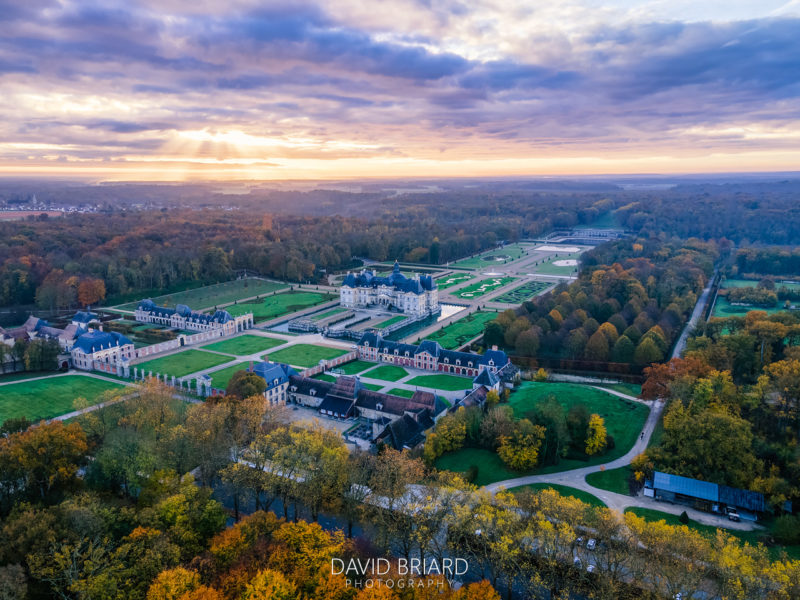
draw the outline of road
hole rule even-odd
[[[671,358],[676,358],[681,356],[685,348],[689,336],[698,323],[709,298],[713,283],[717,275],[716,271],[703,291],[696,305],[690,318],[684,328],[680,337],[674,347]]]

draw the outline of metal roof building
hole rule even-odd
[[[656,471],[654,475],[652,484],[656,497],[667,495],[677,495],[732,506],[754,512],[765,512],[764,496],[760,493],[731,487],[723,485]]]

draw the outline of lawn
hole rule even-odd
[[[415,392],[411,390],[408,390],[400,388],[394,388],[388,391],[389,394],[405,398],[411,398]]]
[[[451,264],[453,266],[470,269],[479,269],[514,261],[525,256],[532,247],[531,245],[527,245],[515,243],[502,247],[487,251],[475,256],[462,259]]]
[[[65,375],[30,381],[26,381],[0,386],[0,423],[10,418],[25,417],[32,421],[59,416],[74,410],[73,402],[77,397],[85,398],[91,405],[101,401],[103,393],[110,390],[124,390],[125,386],[83,375]]]
[[[219,389],[225,389],[233,375],[240,370],[246,370],[250,364],[246,362],[243,362],[209,373],[212,379],[212,387]]]
[[[474,278],[474,275],[469,273],[457,273],[459,274],[454,274],[440,278],[436,282],[439,289],[445,289],[461,283],[465,282]]]
[[[409,318],[403,315],[398,315],[389,318],[374,325],[374,327],[385,328],[408,319]]]
[[[249,334],[245,334],[240,336],[203,346],[201,347],[206,350],[211,350],[238,356],[254,354],[288,343],[284,340],[276,338]]]
[[[617,383],[615,384],[599,384],[599,387],[601,387],[636,397],[639,397],[641,394],[641,384]]]
[[[483,280],[465,287],[453,293],[453,296],[465,299],[472,299],[482,296],[515,280],[515,277],[496,277]]]
[[[185,304],[195,310],[205,309],[239,300],[273,292],[288,287],[287,284],[257,279],[241,279],[208,286],[202,287],[160,296],[152,298],[157,305],[173,307],[177,304]],[[139,302],[137,301],[115,307],[122,310],[135,310]]]
[[[591,506],[602,507],[607,506],[599,498],[585,491],[578,489],[558,484],[544,483],[535,483],[512,488],[508,490],[515,494],[521,493],[528,490],[534,490],[553,489],[562,496],[575,498]]]
[[[330,375],[326,373],[320,373],[318,374],[313,376],[312,379],[334,383],[336,382],[336,377],[332,375]]]
[[[343,374],[348,375],[353,375],[358,374],[370,368],[375,366],[375,363],[361,360],[356,360],[351,362],[346,363],[337,367]]]
[[[619,468],[595,472],[587,475],[585,479],[588,484],[601,489],[624,495],[629,495],[629,478],[632,472],[630,466],[625,466]]]
[[[443,348],[450,349],[457,349],[482,333],[487,322],[497,317],[497,313],[489,311],[475,312],[462,318],[427,336],[426,339],[432,340],[438,342]]]
[[[337,307],[332,309],[321,312],[311,316],[311,320],[316,321],[322,320],[347,311],[350,309],[342,307]]]
[[[269,296],[261,300],[254,302],[241,303],[227,307],[231,315],[236,316],[252,312],[256,321],[263,321],[286,315],[320,304],[336,299],[335,295],[318,292],[296,291],[296,290]]]
[[[472,389],[472,378],[462,377],[446,374],[437,374],[435,375],[426,375],[418,376],[404,383],[421,387],[446,391],[456,391]]]
[[[367,390],[377,391],[383,388],[385,386],[380,385],[362,382],[361,381],[361,386],[364,388],[369,389]]]
[[[648,408],[643,404],[622,399],[589,386],[565,383],[547,383],[525,382],[511,396],[509,402],[517,419],[522,418],[540,401],[552,394],[565,409],[575,404],[584,403],[591,412],[600,414],[604,418],[608,433],[615,438],[615,448],[599,455],[583,458],[562,458],[559,463],[527,471],[513,471],[507,468],[495,453],[485,449],[465,448],[442,456],[436,462],[437,468],[461,472],[467,471],[472,464],[479,468],[476,484],[481,485],[527,475],[552,473],[605,463],[624,455],[634,444],[649,413]]]
[[[565,265],[553,264],[561,261],[570,260],[575,260],[579,262],[580,252],[565,254],[559,253],[532,267],[534,273],[549,275],[570,275],[576,273],[580,265]]]
[[[401,379],[409,375],[408,371],[402,367],[391,365],[381,365],[363,376],[365,377],[393,382]]]
[[[340,356],[349,352],[343,349],[324,346],[319,346],[308,344],[298,344],[275,352],[270,355],[270,360],[274,362],[280,362],[299,367],[309,367],[318,364],[320,360],[329,360]]]
[[[554,285],[552,282],[536,281],[530,281],[508,291],[493,299],[493,301],[519,305],[544,291]]]
[[[131,366],[143,370],[147,373],[159,374],[180,377],[232,361],[230,357],[220,355],[195,349],[188,349],[171,355],[137,364]]]
[[[757,310],[766,312],[768,314],[775,314],[784,311],[783,302],[780,301],[773,307],[768,308],[755,306],[732,306],[726,297],[718,296],[713,309],[712,316],[722,318],[734,316],[745,316],[748,312]]]

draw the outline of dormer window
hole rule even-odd
[[[461,365],[461,363],[460,359],[457,359],[456,361],[456,365],[459,366]]]
[[[377,403],[376,406],[376,410],[378,411],[382,411],[383,409],[383,404],[381,403]]]
[[[315,396],[316,394],[316,390],[311,388],[310,393],[311,396]]]

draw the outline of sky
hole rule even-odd
[[[0,0],[0,175],[78,177],[101,180],[302,179],[727,172],[800,170],[800,0],[565,0],[340,0],[283,2],[240,0],[135,0],[102,2],[62,0]]]

